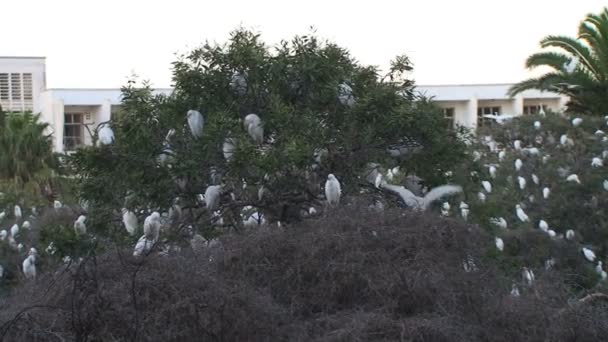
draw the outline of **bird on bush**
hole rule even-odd
[[[513,286],[512,287],[511,292],[510,291],[511,296],[515,297],[519,297],[520,295],[519,289],[518,288],[516,284],[515,283],[511,285]]]
[[[578,176],[579,175],[574,174],[570,174],[566,179],[566,181],[571,182],[575,182],[579,184],[581,184],[581,182]]]
[[[353,95],[353,91],[351,87],[347,84],[345,83],[341,83],[338,88],[338,99],[341,104],[348,107],[351,107],[355,105],[355,99]]]
[[[20,206],[19,205],[15,205],[14,208],[14,215],[16,219],[21,219],[22,217],[22,211]]]
[[[122,208],[122,221],[125,227],[125,228],[130,235],[134,234],[136,230],[138,225],[138,221],[137,217],[134,212],[131,211],[125,208]]]
[[[491,193],[492,191],[492,186],[490,182],[488,181],[482,181],[482,185],[484,189],[487,193]]]
[[[532,270],[526,267],[523,267],[522,273],[522,277],[525,283],[529,286],[531,286],[533,283],[535,279],[535,276]]]
[[[549,258],[549,259],[545,261],[545,268],[546,270],[550,270],[554,267],[556,263],[554,258]]]
[[[496,174],[497,170],[495,166],[489,166],[489,173],[491,177],[491,178],[495,179],[496,178]]]
[[[551,229],[547,230],[546,232],[549,236],[549,237],[553,238],[557,236],[555,235],[557,235],[555,231]]]
[[[205,205],[208,210],[213,211],[217,210],[219,206],[222,186],[220,185],[210,185],[212,186],[208,186],[205,192],[204,197]]]
[[[86,234],[86,223],[85,225],[86,216],[82,215],[80,215],[74,223],[74,229],[77,235],[78,234],[79,235]]]
[[[575,236],[575,232],[571,229],[569,229],[568,231],[567,229],[565,236],[567,240],[574,240]]]
[[[24,221],[22,225],[22,228],[26,229],[30,229],[31,227],[31,223],[28,221]]]
[[[599,157],[595,157],[592,159],[591,166],[594,167],[601,167],[603,166],[603,162],[602,159],[598,158]]]
[[[576,127],[580,126],[583,121],[583,119],[577,117],[572,120],[572,124],[575,128]]]
[[[522,149],[522,144],[521,140],[516,140],[513,142],[514,148],[514,149],[519,151],[520,150]]]
[[[497,249],[502,252],[504,249],[504,242],[501,238],[497,237],[495,237],[495,244]]]
[[[479,192],[478,194],[478,198],[480,202],[484,203],[486,200],[486,196],[483,192]]]
[[[3,241],[7,238],[8,234],[9,233],[5,230],[1,230],[0,233],[0,240]]]
[[[158,237],[159,237],[161,224],[160,221],[160,214],[155,211],[147,217],[144,222],[144,236],[150,240],[157,241]]]
[[[99,137],[99,141],[104,145],[109,145],[113,143],[115,138],[113,130],[111,129],[107,123],[102,125],[98,133]]]
[[[539,228],[540,229],[545,232],[548,232],[549,227],[547,222],[546,221],[541,219],[539,222],[538,226]]]
[[[460,205],[460,209],[462,218],[466,221],[467,221],[470,210],[468,204],[464,203],[466,202],[461,202]]]
[[[61,202],[57,200],[54,201],[54,205],[53,205],[55,210],[61,209],[63,206]]]
[[[11,234],[11,237],[16,238],[19,233],[20,230],[18,224],[14,224],[11,228],[10,230]]]
[[[507,229],[508,225],[507,221],[502,217],[498,217],[500,218],[490,218],[490,223],[503,229]]]
[[[532,176],[531,176],[534,183],[534,184],[539,185],[540,181],[537,175],[536,174],[532,174]]]
[[[2,220],[6,217],[6,213],[7,212],[4,211],[0,212],[0,222],[2,222]]]
[[[582,248],[582,252],[585,258],[590,262],[594,262],[596,258],[596,256],[594,252],[591,249],[584,247]]]
[[[262,122],[260,118],[257,114],[252,113],[245,116],[244,121],[244,126],[248,133],[255,143],[260,144],[263,142],[264,129],[263,128]]]
[[[524,190],[526,186],[526,182],[525,178],[524,178],[520,176],[518,176],[518,183],[521,190]]]
[[[540,121],[535,121],[534,123],[534,127],[537,131],[538,130],[541,128],[541,124]]]
[[[234,153],[235,147],[235,143],[234,139],[230,138],[225,138],[224,142],[223,143],[222,150],[224,158],[229,162],[231,159]]]
[[[187,110],[187,119],[188,125],[192,134],[194,138],[200,138],[203,136],[204,120],[203,116],[199,111],[193,110]]]
[[[34,279],[36,276],[36,265],[35,267],[36,256],[34,255],[29,255],[23,262],[22,266],[23,272],[26,278],[29,279]]]
[[[325,193],[327,202],[330,206],[334,206],[338,205],[340,200],[341,194],[341,187],[340,183],[337,179],[333,174],[329,174],[326,182],[325,183]]]
[[[256,211],[252,213],[247,217],[247,218],[243,220],[243,226],[251,228],[249,227],[261,226],[266,224],[266,220],[263,214],[260,213]]]
[[[504,151],[500,151],[498,155],[499,161],[502,162],[506,156],[506,152],[503,150]]]
[[[544,187],[546,188],[543,188],[543,197],[544,199],[548,199],[550,194],[550,189],[548,187]]]
[[[444,202],[442,205],[441,212],[442,216],[449,216],[449,212],[451,207],[449,203],[450,202]]]
[[[529,218],[527,214],[525,213],[520,204],[517,204],[516,207],[516,214],[520,221],[523,222],[528,222],[529,220]]]
[[[426,193],[424,197],[420,197],[415,195],[409,190],[402,186],[393,185],[383,182],[382,187],[399,195],[399,196],[407,206],[416,209],[425,210],[434,202],[444,197],[462,192],[462,187],[457,185],[445,185],[436,187]]]
[[[515,162],[515,170],[518,171],[522,168],[523,164],[524,163],[520,160],[522,159],[517,159]]]
[[[606,280],[606,279],[608,276],[607,272],[603,270],[603,265],[602,261],[598,261],[598,262],[595,269],[597,274],[601,277],[601,280]]]
[[[133,255],[134,257],[138,257],[142,255],[144,253],[150,250],[154,245],[156,240],[152,240],[147,238],[146,235],[142,235],[135,245]]]
[[[502,125],[509,121],[513,119],[514,117],[513,115],[501,114],[502,115],[494,114],[487,114],[483,116],[485,117],[483,118],[487,118],[495,120],[495,122],[501,125]]]

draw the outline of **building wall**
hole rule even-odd
[[[24,105],[21,101],[5,100],[0,99],[0,103],[5,110],[10,111],[31,111],[35,113],[38,113],[42,111],[42,94],[46,88],[45,57],[0,57],[0,75],[5,73],[9,74],[13,73],[22,74],[27,73],[32,74],[32,101],[31,105]]]

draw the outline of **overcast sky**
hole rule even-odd
[[[274,44],[281,39],[308,32],[310,25],[315,27],[319,36],[330,39],[347,48],[362,63],[386,67],[391,58],[400,53],[407,53],[415,64],[414,77],[418,84],[514,83],[529,75],[523,67],[525,57],[538,50],[538,40],[549,34],[575,35],[579,23],[587,13],[600,11],[606,2],[599,0],[438,0],[399,1],[377,0],[370,1],[314,0],[232,0],[196,1],[174,0],[169,1],[135,0],[0,0],[1,25],[0,56],[47,56],[47,87],[120,87],[133,71],[152,82],[155,87],[171,86],[171,64],[177,52],[184,52],[206,40],[224,42],[229,32],[240,25],[259,31],[268,43]]]

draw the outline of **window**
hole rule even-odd
[[[22,111],[33,110],[33,90],[32,73],[0,73],[0,104],[8,111]]]
[[[449,108],[443,108],[443,113],[446,124],[448,128],[453,128],[454,126],[454,117],[455,109],[451,107]]]
[[[480,107],[478,108],[477,125],[478,127],[482,127],[491,125],[494,121],[494,119],[490,118],[484,117],[484,115],[500,115],[501,113],[501,107],[497,106],[499,107]]]
[[[23,99],[25,100],[29,100],[31,101],[33,96],[32,75],[31,73],[24,73],[23,76]]]
[[[546,105],[527,105],[529,106],[524,106],[523,110],[523,114],[526,115],[534,114],[538,114],[540,111],[541,106],[545,112],[549,109],[548,108]]]
[[[73,150],[82,145],[83,145],[83,119],[84,113],[65,113],[64,132],[64,149],[68,151]]]
[[[8,101],[9,99],[9,74],[7,73],[0,73],[0,101]]]

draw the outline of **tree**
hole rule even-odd
[[[604,8],[600,14],[588,14],[579,26],[577,38],[562,36],[547,36],[540,42],[541,48],[556,48],[557,50],[546,51],[533,54],[526,60],[526,67],[530,69],[542,66],[551,67],[551,71],[539,77],[526,80],[514,85],[509,91],[512,96],[529,89],[537,89],[547,91],[552,91],[569,96],[568,111],[573,112],[599,115],[604,116],[608,111],[608,9]]]
[[[75,171],[81,178],[81,194],[93,207],[101,230],[108,229],[108,219],[117,218],[117,209],[121,208],[168,211],[172,206],[182,213],[177,227],[192,226],[196,231],[210,231],[212,214],[196,198],[211,184],[223,184],[220,211],[226,225],[238,228],[242,225],[242,210],[249,207],[262,213],[269,222],[298,220],[310,206],[322,207],[322,187],[328,174],[333,172],[340,181],[345,195],[358,195],[362,190],[372,195],[381,193],[364,176],[370,161],[388,167],[400,166],[403,174],[419,174],[431,185],[444,182],[444,172],[461,159],[465,150],[453,131],[446,129],[439,109],[416,95],[413,81],[405,76],[412,66],[407,56],[400,56],[392,63],[390,73],[382,77],[377,68],[358,64],[346,50],[330,42],[322,42],[314,36],[298,36],[273,48],[264,44],[258,34],[239,29],[231,34],[230,43],[222,45],[206,44],[181,57],[173,65],[174,92],[170,96],[156,95],[147,83],[140,87],[132,80],[123,90],[123,112],[111,125],[117,137],[113,145],[82,148],[71,159]],[[262,144],[255,142],[243,126],[244,116],[255,112],[261,119],[264,131]],[[205,120],[202,138],[194,138],[186,124],[186,113],[190,110],[200,110]],[[235,147],[228,157],[223,153],[226,141]]]

